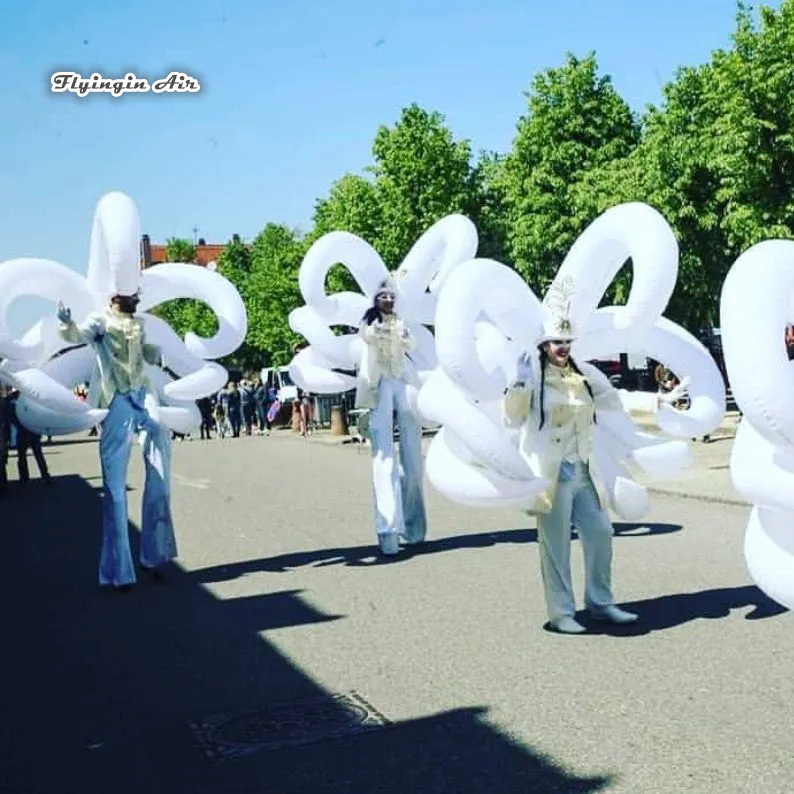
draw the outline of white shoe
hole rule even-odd
[[[599,620],[606,621],[617,624],[628,624],[638,621],[638,615],[627,611],[620,608],[615,605],[608,605],[597,610],[593,609],[589,610],[593,618]]]
[[[381,553],[385,555],[395,555],[399,553],[399,535],[396,533],[383,533],[378,535],[378,542]]]
[[[587,630],[572,617],[566,616],[550,622],[551,628],[558,633],[571,634],[579,634],[583,633]]]

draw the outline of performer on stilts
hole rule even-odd
[[[389,277],[380,285],[372,307],[365,313],[359,332],[364,343],[357,378],[356,407],[369,409],[369,432],[372,448],[376,530],[380,551],[385,555],[397,555],[401,538],[408,546],[423,543],[426,535],[426,515],[423,492],[423,470],[421,421],[409,405],[406,391],[413,369],[406,353],[415,347],[415,341],[403,321],[395,312],[396,290],[393,280]],[[399,462],[395,455],[394,430],[395,414],[399,433]]]
[[[570,570],[571,527],[576,526],[582,544],[585,566],[585,607],[594,618],[618,624],[632,623],[639,617],[615,605],[611,579],[612,567],[613,526],[606,509],[608,498],[593,456],[594,432],[599,413],[625,411],[620,395],[603,373],[594,365],[575,362],[570,355],[570,347],[576,336],[569,314],[570,298],[562,294],[559,299],[548,302],[562,308],[548,309],[542,335],[537,341],[537,355],[526,353],[520,357],[517,367],[517,381],[508,388],[503,400],[503,419],[508,427],[521,427],[520,450],[530,466],[552,484],[537,496],[530,514],[537,516],[541,566],[549,624],[553,630],[567,634],[577,634],[587,631],[575,618],[576,610]],[[686,385],[678,385],[669,392],[648,396],[654,401],[672,404],[686,396]]]
[[[136,284],[118,284],[105,312],[92,315],[80,327],[73,322],[70,310],[59,303],[57,315],[61,325],[61,336],[69,343],[90,345],[95,350],[96,360],[92,391],[99,394],[89,401],[109,411],[101,426],[99,449],[104,489],[103,508],[103,536],[99,566],[99,585],[110,585],[116,591],[129,591],[137,581],[129,542],[126,479],[133,435],[137,435],[143,454],[145,469],[140,550],[140,565],[143,571],[158,579],[161,575],[161,567],[178,556],[170,507],[170,432],[151,415],[155,405],[146,373],[146,365],[164,366],[159,348],[146,342],[143,320],[135,315],[139,300]]]

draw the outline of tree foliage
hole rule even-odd
[[[374,183],[381,223],[377,248],[389,267],[396,267],[423,233],[434,223],[448,214],[469,211],[472,207],[473,171],[471,165],[471,149],[468,141],[455,139],[440,113],[427,111],[413,104],[403,110],[399,121],[392,127],[382,126],[378,129],[373,146],[374,165],[370,168],[376,179]]]
[[[238,241],[230,242],[220,259],[220,269],[241,291],[249,313],[249,333],[237,360],[280,365],[289,362],[297,339],[286,322],[289,312],[302,303],[296,276],[303,256],[315,239],[333,230],[347,230],[369,241],[391,269],[399,264],[420,235],[444,215],[459,211],[474,220],[480,237],[480,256],[491,256],[515,267],[536,291],[544,291],[577,236],[605,209],[625,201],[644,201],[657,209],[674,228],[680,247],[679,281],[667,314],[693,330],[716,323],[721,284],[736,256],[761,239],[794,235],[794,0],[784,0],[776,11],[763,7],[757,14],[740,2],[732,46],[714,52],[706,64],[682,66],[664,88],[662,104],[636,117],[607,76],[600,73],[594,52],[580,58],[569,54],[561,65],[538,74],[531,82],[525,114],[518,120],[515,137],[509,152],[473,155],[469,141],[456,138],[440,113],[409,105],[392,126],[382,126],[375,132],[371,165],[361,174],[344,174],[314,206],[313,227],[304,238],[286,227],[268,222],[250,250]],[[207,310],[189,301],[164,306],[179,331],[211,328]],[[168,240],[169,260],[193,261],[196,252],[189,240]],[[328,290],[357,289],[346,269],[338,264],[329,272]],[[624,302],[631,284],[628,265],[610,289],[608,301]]]
[[[744,251],[762,239],[794,237],[794,137],[794,107],[786,99],[794,88],[794,1],[784,0],[779,10],[761,9],[759,25],[748,8],[740,4],[732,49],[715,51],[707,64],[679,69],[673,81],[665,86],[662,107],[650,107],[644,116],[641,144],[632,152],[588,173],[579,200],[593,208],[592,215],[624,200],[646,201],[660,211],[676,232],[680,249],[679,281],[669,309],[670,316],[693,329],[717,324],[721,286],[732,263]]]
[[[157,307],[155,314],[170,324],[175,331],[182,337],[190,331],[200,334],[199,325],[206,325],[206,318],[201,316],[200,307],[195,300],[187,299],[177,299],[163,303]],[[173,262],[191,263],[196,261],[196,248],[189,239],[172,237],[166,240],[166,261]]]
[[[298,271],[306,249],[305,243],[296,232],[283,225],[267,224],[254,242],[251,253],[251,267],[244,291],[248,314],[249,331],[246,341],[252,348],[262,352],[265,358],[259,365],[284,366],[292,359],[294,347],[300,338],[289,328],[287,317],[292,310],[303,303],[298,286]]]
[[[625,101],[620,97],[607,76],[599,76],[595,54],[581,60],[569,54],[563,66],[546,70],[536,77],[528,94],[528,113],[519,119],[512,149],[505,159],[501,182],[505,206],[508,248],[514,265],[536,290],[544,290],[573,243],[592,219],[576,200],[576,186],[590,170],[629,154],[639,141],[639,125]]]
[[[172,237],[167,239],[166,244],[166,260],[169,262],[175,262],[192,263],[196,261],[197,254],[195,246],[189,239]]]

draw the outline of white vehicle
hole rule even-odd
[[[295,401],[297,398],[297,387],[292,380],[287,367],[282,367],[277,369],[271,368],[263,368],[260,373],[261,381],[268,389],[275,388],[278,399],[282,404]]]

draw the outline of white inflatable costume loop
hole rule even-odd
[[[786,240],[768,240],[753,246],[736,260],[724,283],[721,298],[721,328],[724,358],[734,397],[743,415],[731,456],[731,474],[735,487],[753,506],[745,535],[744,554],[749,572],[756,585],[772,599],[790,609],[794,609],[794,407],[791,396],[794,391],[794,365],[788,359],[784,336],[786,327],[794,317],[794,242]]]
[[[97,204],[92,229],[88,269],[85,277],[54,261],[39,259],[16,259],[0,264],[0,357],[6,358],[0,377],[21,389],[18,409],[23,422],[31,430],[52,435],[75,432],[96,424],[106,415],[73,396],[73,387],[94,378],[94,353],[85,345],[67,345],[60,336],[55,317],[44,318],[19,339],[8,332],[6,318],[8,307],[20,295],[32,295],[63,302],[70,309],[75,322],[82,323],[93,312],[103,312],[113,294],[142,294],[138,313],[144,320],[149,341],[160,346],[170,375],[152,366],[147,370],[154,390],[153,403],[163,424],[180,433],[196,429],[201,421],[194,401],[217,392],[229,378],[224,368],[208,360],[233,353],[246,337],[247,319],[243,301],[235,287],[220,275],[195,265],[168,262],[140,272],[140,221],[134,202],[124,193],[114,192],[104,195]],[[203,300],[218,317],[219,331],[210,339],[202,339],[189,332],[183,341],[164,321],[144,311],[176,297]],[[89,394],[94,394],[99,383],[92,383]]]
[[[571,353],[580,362],[625,352],[651,356],[669,366],[680,378],[689,377],[691,405],[687,411],[664,407],[655,415],[664,437],[641,432],[625,413],[599,411],[594,440],[594,459],[603,478],[613,509],[627,520],[637,520],[649,509],[647,490],[633,480],[629,468],[638,468],[653,476],[673,476],[693,462],[685,439],[707,434],[719,426],[725,412],[725,389],[719,370],[706,349],[685,330],[661,316],[677,281],[678,247],[670,227],[654,208],[633,203],[613,207],[593,222],[575,243],[553,282],[554,287],[572,281],[575,287],[570,303],[570,318],[577,335]],[[439,297],[435,322],[438,370],[424,385],[417,400],[421,411],[444,428],[432,441],[427,462],[427,475],[435,487],[453,501],[478,506],[518,505],[530,508],[535,495],[546,487],[519,451],[521,432],[503,427],[499,409],[505,388],[516,379],[516,359],[528,351],[535,364],[535,383],[539,377],[537,346],[549,310],[552,288],[542,303],[515,272],[493,260],[473,259],[458,266],[448,277]],[[610,283],[628,257],[635,269],[627,305],[597,308]],[[640,410],[656,404],[655,395],[619,393],[626,410]]]
[[[661,315],[666,308],[675,287],[679,252],[673,231],[658,211],[643,203],[631,202],[610,208],[595,220],[574,243],[555,277],[555,283],[570,277],[577,285],[577,291],[573,299],[572,312],[575,318],[589,318],[595,311],[611,283],[625,262],[631,257],[634,266],[631,290],[625,306],[616,319],[616,330],[639,329]]]
[[[294,357],[289,366],[291,376],[296,384],[307,391],[323,394],[340,392],[356,387],[353,371],[357,368],[361,352],[358,328],[367,309],[372,306],[376,292],[389,273],[380,256],[370,244],[350,233],[335,231],[325,235],[315,242],[304,257],[299,274],[299,286],[305,305],[294,309],[289,316],[290,327],[310,343]],[[434,322],[437,292],[460,263],[475,256],[478,241],[475,226],[462,215],[450,215],[437,222],[415,243],[400,266],[392,275],[396,285],[396,309],[415,338],[418,347],[410,353],[417,381],[424,382],[436,366],[435,342],[428,326]],[[325,283],[329,269],[339,262],[348,268],[360,287],[361,293],[347,292],[327,295]],[[356,331],[336,335],[333,327],[345,326]],[[416,400],[416,385],[409,389],[409,401]]]

